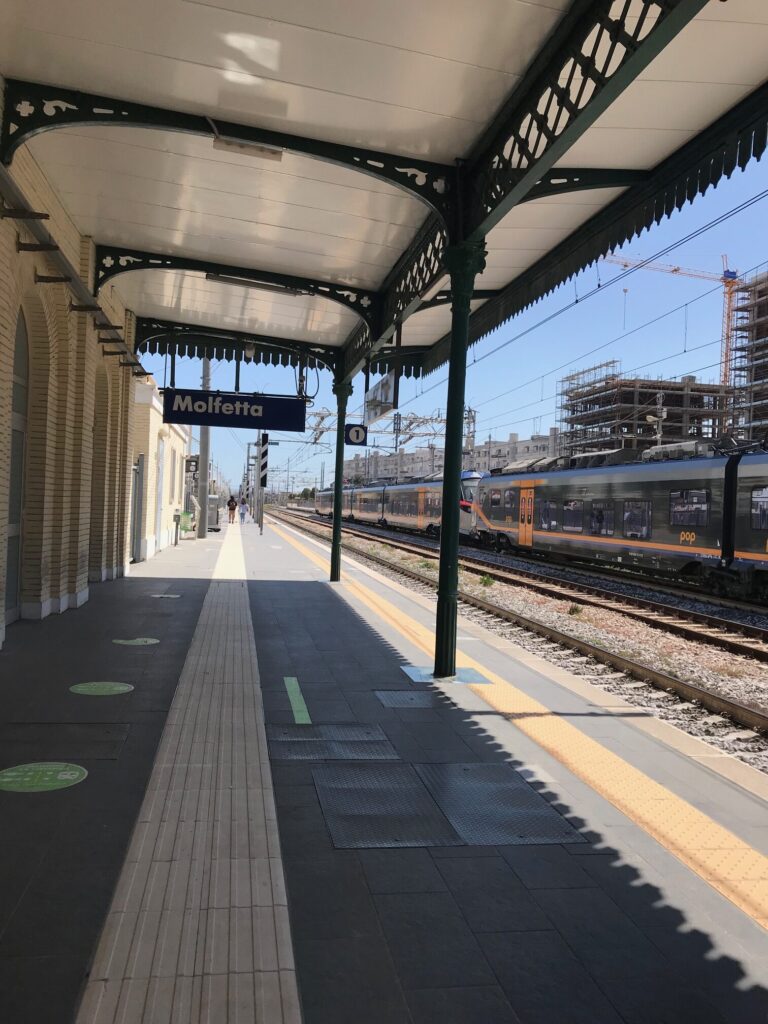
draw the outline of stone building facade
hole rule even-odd
[[[0,593],[4,593],[4,614],[0,619],[0,643],[4,639],[6,625],[18,618],[38,619],[82,605],[89,597],[89,582],[122,576],[128,561],[128,519],[132,469],[132,433],[135,380],[130,370],[102,353],[92,315],[70,311],[70,293],[65,283],[40,283],[39,276],[53,276],[53,269],[44,252],[19,252],[16,243],[32,241],[22,220],[0,219],[0,364],[6,369],[0,376]],[[12,176],[40,212],[48,213],[47,227],[85,282],[92,278],[93,247],[90,240],[80,235],[27,148],[22,148],[13,162]],[[133,319],[107,287],[99,299],[111,322],[123,325],[125,341],[132,341]]]
[[[174,513],[184,510],[185,458],[188,453],[191,433],[188,427],[163,423],[161,396],[152,377],[136,383],[135,394],[133,442],[133,488],[131,510],[130,553],[133,561],[143,561],[172,543],[174,536]]]

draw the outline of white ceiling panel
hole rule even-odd
[[[283,295],[265,290],[206,280],[205,275],[172,271],[132,271],[115,279],[113,283],[129,306],[140,316],[177,320],[182,322],[335,345],[340,345],[357,323],[356,314],[341,305],[318,297]]]
[[[388,0],[387,4],[360,0],[153,0],[81,0],[63,14],[59,0],[7,0],[0,8],[0,73],[314,137],[451,163],[466,154],[524,73],[530,61],[570,5],[570,0],[487,0],[479,7],[460,0]],[[379,288],[423,222],[427,208],[414,197],[357,171],[287,153],[277,162],[212,149],[211,139],[144,129],[82,127],[41,134],[30,147],[80,229],[102,243]],[[561,161],[563,167],[651,169],[768,78],[768,4],[763,0],[731,0],[726,4],[711,2],[579,140]],[[223,286],[188,273],[132,272],[113,281],[130,308],[144,314],[340,345],[358,322],[353,313],[327,301]],[[623,191],[619,188],[552,196],[515,207],[489,235],[487,267],[476,286],[502,289]],[[428,344],[448,331],[451,309],[442,307],[412,316],[403,329],[404,344]]]

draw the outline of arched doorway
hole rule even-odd
[[[20,309],[16,327],[14,357],[12,373],[12,404],[7,545],[5,603],[5,624],[15,621],[20,615],[20,589],[23,534],[22,530],[29,379],[29,351],[27,325],[23,313]]]

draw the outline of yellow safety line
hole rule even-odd
[[[768,929],[768,858],[698,809],[642,772],[476,660],[458,650],[457,664],[480,672],[491,684],[469,687],[492,707],[511,718],[515,726],[644,830],[675,856],[763,927]],[[357,600],[397,629],[404,637],[431,657],[434,649],[433,633],[397,607],[362,584],[344,575],[345,583]],[[317,566],[328,568],[327,560],[273,524],[272,528]]]

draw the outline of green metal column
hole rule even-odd
[[[345,427],[347,400],[352,395],[352,387],[350,383],[344,382],[334,383],[333,391],[337,399],[337,421],[334,490],[332,541],[330,582],[336,582],[340,581],[341,565],[341,537],[343,472]]]
[[[458,559],[466,365],[469,325],[470,304],[476,275],[484,270],[486,254],[484,241],[459,243],[446,249],[444,262],[451,278],[452,302],[452,317],[443,480],[439,574],[436,624],[434,676],[439,678],[455,675],[457,622]]]

